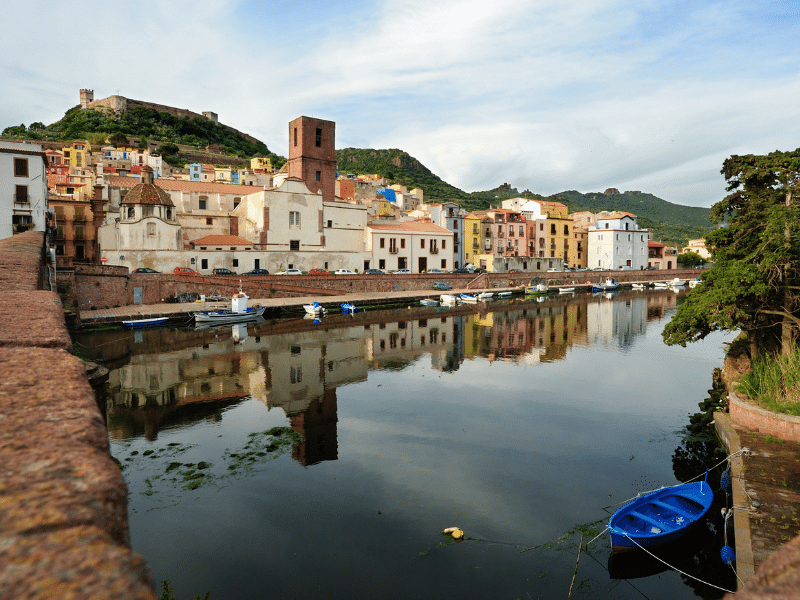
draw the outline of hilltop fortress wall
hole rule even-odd
[[[205,111],[201,114],[186,109],[182,109],[145,101],[131,99],[118,95],[114,95],[98,100],[94,100],[93,90],[80,89],[80,102],[81,108],[94,108],[107,109],[117,112],[123,113],[135,107],[140,107],[153,109],[159,112],[166,112],[175,116],[180,117],[208,119],[253,143],[258,143],[259,140],[232,127],[219,123],[217,114],[210,111]]]

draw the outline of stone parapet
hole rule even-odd
[[[4,289],[0,304],[4,317],[0,325],[0,510],[0,598],[29,599],[51,598],[80,600],[94,598],[155,599],[153,583],[145,561],[130,549],[127,514],[127,489],[119,468],[110,456],[107,430],[86,375],[84,363],[69,352],[71,345],[59,296],[51,291],[37,289],[42,268],[43,233],[31,232],[0,241],[0,282]]]

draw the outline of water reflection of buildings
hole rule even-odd
[[[429,354],[432,368],[444,372],[454,371],[466,360],[482,357],[534,364],[563,359],[572,345],[603,344],[630,348],[635,337],[645,332],[647,320],[660,319],[676,302],[676,295],[669,293],[629,294],[611,300],[584,295],[573,298],[551,298],[544,302],[517,301],[480,307],[482,311],[389,313],[406,317],[388,322],[368,315],[329,327],[294,330],[288,321],[280,334],[259,335],[258,325],[240,325],[209,330],[199,345],[137,353],[135,343],[126,363],[109,373],[108,415],[110,436],[123,439],[142,434],[153,441],[161,428],[200,421],[221,419],[223,410],[250,397],[261,401],[268,410],[281,408],[293,428],[304,435],[304,442],[293,449],[293,457],[304,465],[337,459],[337,387],[366,380],[369,368],[401,368]]]

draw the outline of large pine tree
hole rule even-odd
[[[749,335],[752,359],[760,347],[763,351],[781,350],[786,356],[791,352],[800,332],[800,215],[795,198],[800,188],[800,149],[790,152],[775,152],[765,155],[732,156],[724,161],[722,172],[728,182],[728,196],[712,207],[711,220],[726,225],[706,235],[707,246],[713,249],[714,266],[703,275],[703,284],[692,290],[662,334],[666,343],[683,345],[703,338],[712,331],[741,329]]]

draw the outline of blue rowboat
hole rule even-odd
[[[350,303],[344,303],[340,304],[341,311],[344,313],[354,314],[356,312],[357,308],[356,306]]]
[[[609,520],[609,528],[612,540],[612,551],[616,552],[658,546],[674,540],[685,534],[693,525],[704,517],[712,503],[714,495],[707,481],[682,484],[657,490],[634,500],[616,511]]]
[[[159,327],[165,325],[168,320],[168,317],[160,317],[156,318],[142,319],[122,321],[123,327],[127,329],[138,329]]]

